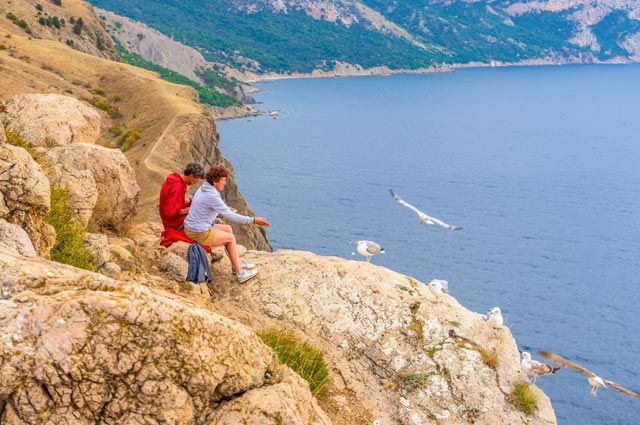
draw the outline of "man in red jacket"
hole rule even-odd
[[[189,210],[190,202],[185,200],[188,186],[200,183],[204,178],[204,169],[200,164],[194,163],[189,163],[182,174],[176,173],[169,174],[166,178],[163,184],[160,192],[159,207],[159,212],[164,228],[162,235],[163,239],[161,245],[167,246],[173,242],[172,234],[180,229],[185,218]]]

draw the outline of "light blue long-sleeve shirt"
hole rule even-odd
[[[191,205],[187,216],[184,222],[184,227],[193,232],[203,232],[208,230],[214,226],[216,217],[220,215],[227,220],[233,222],[243,224],[252,224],[254,218],[235,213],[224,203],[218,190],[205,180],[193,196]]]

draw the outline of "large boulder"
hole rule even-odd
[[[43,147],[66,146],[73,143],[94,143],[100,135],[101,118],[99,113],[93,108],[72,97],[55,94],[18,94],[5,102],[5,119],[8,123],[8,129],[17,133],[34,146]]]
[[[68,204],[71,209],[89,214],[86,209],[92,202],[92,197],[82,195],[85,188],[78,185],[91,180],[87,174],[80,174],[84,171],[91,173],[97,192],[97,197],[89,225],[102,230],[121,232],[127,229],[136,210],[140,189],[136,181],[135,174],[128,161],[121,151],[100,146],[87,144],[77,144],[69,146],[53,148],[42,153],[50,174],[64,187],[68,189],[70,194],[79,194],[69,198]],[[88,183],[86,194],[90,194],[92,186]]]
[[[26,232],[20,227],[14,224],[8,223],[7,221],[0,219],[0,246],[3,246],[26,257],[31,257],[36,256],[36,252],[30,239]]]
[[[49,182],[39,165],[25,149],[8,144],[0,144],[0,218],[23,228],[29,236],[37,252],[42,255],[47,255],[55,241],[55,231],[51,226],[45,223],[44,219],[50,208],[50,189]]]
[[[257,330],[266,328],[293,329],[322,350],[333,372],[333,389],[323,401],[333,408],[326,410],[336,422],[356,412],[363,412],[383,423],[428,424],[446,423],[505,424],[525,423],[550,425],[556,423],[554,413],[548,398],[534,386],[530,388],[538,395],[538,409],[529,416],[511,404],[510,395],[517,383],[526,382],[526,375],[521,371],[517,346],[508,328],[493,329],[479,315],[464,308],[449,294],[434,295],[422,282],[376,265],[294,251],[280,251],[271,255],[254,251],[247,254],[260,270],[258,276],[242,285],[235,285],[221,269],[213,273],[213,299],[226,315],[234,317]],[[356,423],[355,419],[345,423]]]
[[[67,206],[73,214],[85,227],[88,226],[98,200],[98,189],[91,170],[65,169],[55,166],[44,168],[44,170],[51,184],[63,188],[67,190]],[[62,163],[62,166],[71,165]]]
[[[149,423],[202,424],[256,423],[265,424],[331,424],[318,406],[307,385],[278,363],[274,354],[250,329],[175,295],[130,282],[125,283],[39,258],[27,259],[0,249],[0,423],[8,425],[39,424],[145,424]],[[256,417],[261,410],[266,415]]]

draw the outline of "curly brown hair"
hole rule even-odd
[[[208,182],[212,185],[223,177],[228,177],[228,171],[222,166],[212,166],[206,174],[205,178],[207,182]]]

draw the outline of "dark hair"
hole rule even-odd
[[[186,176],[194,176],[200,178],[204,178],[205,175],[203,166],[197,163],[190,163],[185,167],[184,174]]]
[[[210,168],[210,169],[206,174],[206,180],[212,185],[223,177],[228,177],[228,172],[224,167],[220,166],[214,166]]]

